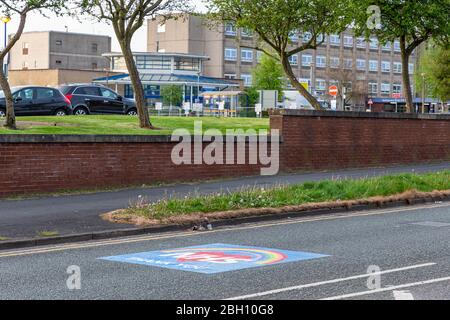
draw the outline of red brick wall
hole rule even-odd
[[[281,129],[283,140],[280,153],[282,171],[288,171],[345,168],[370,167],[392,165],[409,164],[450,160],[450,116],[417,116],[386,114],[334,113],[306,112],[299,112],[291,111],[289,116],[273,116],[271,123],[272,127]]]
[[[16,194],[49,192],[61,190],[120,187],[163,182],[176,182],[259,175],[260,165],[189,165],[175,166],[171,160],[171,152],[176,143],[169,142],[169,137],[76,136],[50,136],[0,135],[0,197]],[[283,140],[280,152],[282,171],[290,171],[366,167],[450,160],[450,117],[428,117],[376,114],[302,112],[290,112],[282,116],[273,116],[271,122],[272,128],[281,130]]]
[[[0,143],[0,197],[14,194],[50,192],[59,190],[119,187],[168,182],[176,182],[259,175],[260,171],[260,165],[189,165],[175,166],[171,160],[171,154],[174,143],[151,142],[133,143],[69,143],[48,142],[44,143]]]

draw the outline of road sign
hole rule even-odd
[[[339,91],[337,86],[333,85],[334,86],[330,86],[329,89],[329,93],[330,95],[335,97],[337,96]]]
[[[101,260],[105,260],[118,262],[157,267],[208,274],[212,274],[251,268],[268,266],[286,263],[322,258],[328,256],[320,254],[263,248],[242,246],[223,244],[212,244],[178,249],[129,254],[125,255],[100,258]]]
[[[368,104],[369,105],[373,105],[374,103],[372,99],[369,99]]]
[[[392,96],[392,98],[397,99],[401,99],[402,98],[402,94],[400,93],[393,93]]]

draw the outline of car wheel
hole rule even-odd
[[[2,118],[6,117],[6,112],[4,110],[0,110],[0,118]]]
[[[88,111],[84,108],[81,107],[76,109],[75,108],[74,115],[83,116],[87,115],[88,113]]]
[[[129,116],[136,116],[138,115],[137,110],[133,109],[132,109],[128,111],[127,114]]]
[[[65,116],[67,116],[68,112],[63,109],[60,109],[56,111],[55,114],[55,115],[60,117]]]

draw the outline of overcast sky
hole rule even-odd
[[[62,18],[59,18],[49,15],[50,19],[43,17],[38,14],[30,14],[28,18],[25,31],[48,31],[52,30],[57,31],[65,31],[67,25],[69,32],[86,33],[111,36],[113,40],[112,51],[118,51],[119,47],[112,28],[106,24],[95,23],[93,20],[84,20],[80,22],[75,19],[70,19],[66,17]],[[146,51],[147,47],[147,34],[146,30],[147,24],[136,33],[132,46],[134,51]],[[8,25],[8,34],[14,33],[18,25],[18,17],[13,16],[11,21]],[[204,9],[203,0],[191,0],[196,6],[198,11]],[[3,31],[3,26],[1,26],[1,47],[3,47],[4,40]]]

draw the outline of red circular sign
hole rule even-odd
[[[333,85],[334,86],[330,86],[329,90],[329,94],[332,96],[336,97],[338,94],[338,87]]]

